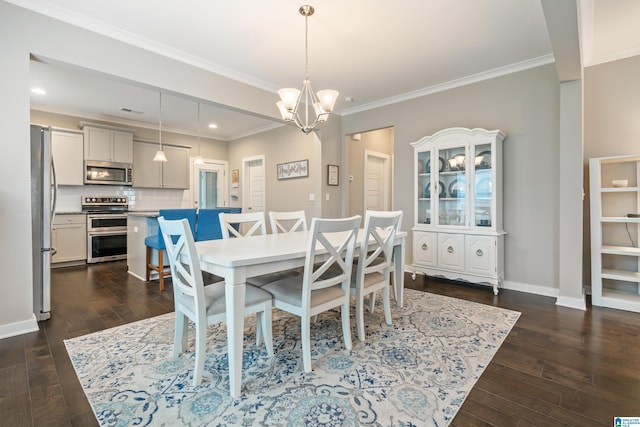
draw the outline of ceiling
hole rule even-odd
[[[311,3],[317,11],[309,19],[309,74],[314,90],[330,88],[340,91],[335,113],[344,115],[489,77],[554,61],[557,44],[549,25],[563,26],[549,18],[551,0],[404,0],[395,3],[385,0],[316,0]],[[191,0],[187,2],[158,2],[154,0],[111,0],[107,2],[80,0],[9,0],[9,2],[52,17],[243,82],[274,93],[274,113],[278,87],[301,87],[304,70],[304,18],[297,12],[304,0],[254,0],[232,1]],[[32,63],[32,83],[48,90],[45,96],[32,95],[32,108],[145,127],[157,126],[159,115],[158,89],[114,79],[104,75],[55,63]],[[638,54],[640,3],[634,0],[581,0],[579,9],[583,33],[583,65],[631,54]],[[162,114],[163,127],[195,134],[201,128],[202,135],[228,141],[281,124],[267,119],[249,116],[205,103],[200,104],[200,123],[198,119],[198,100],[165,93]],[[208,130],[204,126],[212,121],[218,124],[218,129]]]

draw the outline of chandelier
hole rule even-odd
[[[338,91],[327,89],[318,91],[316,96],[312,89],[308,74],[308,17],[312,15],[315,11],[313,7],[309,5],[304,5],[299,8],[299,13],[305,17],[305,76],[301,90],[293,88],[284,88],[279,90],[278,93],[281,99],[277,104],[283,120],[293,122],[306,134],[310,133],[315,126],[319,123],[324,123],[332,112],[338,95]],[[309,108],[313,107],[313,113]],[[301,107],[305,110],[300,111]]]

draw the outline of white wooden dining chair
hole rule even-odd
[[[195,363],[193,377],[193,386],[201,384],[204,368],[207,326],[211,324],[226,322],[225,282],[218,282],[205,287],[193,236],[187,220],[169,220],[159,217],[158,221],[165,244],[171,270],[174,294],[175,316],[175,327],[173,357],[177,358],[187,348],[188,328],[188,318],[195,324]],[[272,331],[272,298],[270,294],[247,284],[245,295],[245,306],[238,308],[244,310],[244,315],[256,314],[256,331],[258,344],[262,336],[269,356],[273,356]]]
[[[231,237],[242,237],[254,235],[266,235],[266,225],[264,212],[253,212],[251,213],[220,213],[219,217],[223,239],[228,239]]]
[[[370,309],[372,313],[376,291],[382,290],[385,320],[388,325],[392,325],[390,305],[390,279],[393,268],[393,252],[395,236],[402,219],[403,211],[375,211],[367,210],[365,216],[364,230],[358,256],[357,267],[352,273],[350,291],[355,297],[356,303],[356,318],[359,341],[365,341],[364,324],[364,299],[369,294],[371,299]],[[364,244],[372,239],[375,243],[371,245]]]
[[[324,219],[314,218],[311,223],[309,240],[306,253],[303,275],[279,280],[268,284],[262,288],[272,294],[275,307],[291,313],[301,318],[302,359],[305,372],[311,372],[310,329],[310,318],[335,307],[341,307],[342,328],[345,347],[350,350],[352,346],[350,331],[349,306],[350,294],[349,287],[357,234],[361,220],[360,215],[344,219]],[[335,264],[339,268],[332,268]]]
[[[306,231],[307,229],[306,215],[304,210],[297,211],[280,212],[270,211],[268,214],[270,223],[271,231],[274,234],[301,231]]]

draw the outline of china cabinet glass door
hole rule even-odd
[[[432,224],[432,198],[430,190],[432,180],[431,151],[429,150],[417,153],[417,183],[418,217],[418,221],[422,224]]]
[[[467,164],[468,166],[466,147],[465,145],[437,149],[438,164],[442,165],[433,184],[434,188],[433,197],[437,199],[438,219],[438,226],[466,227],[467,221]]]
[[[477,227],[492,227],[491,218],[493,218],[492,211],[494,205],[493,200],[493,188],[492,153],[491,144],[481,144],[474,147],[475,152],[473,161],[474,167],[474,192],[475,206],[472,223]]]

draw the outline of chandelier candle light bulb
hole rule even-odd
[[[319,123],[325,123],[332,112],[339,93],[335,90],[327,89],[318,91],[316,96],[311,87],[311,83],[308,77],[308,17],[314,13],[314,8],[308,5],[304,5],[299,8],[299,13],[305,17],[305,77],[301,91],[294,88],[284,88],[277,91],[281,99],[277,104],[283,120],[293,122],[306,134],[310,133],[315,126]],[[304,117],[301,118],[299,110],[301,102],[304,104]],[[310,112],[310,107],[313,107],[315,118]]]

